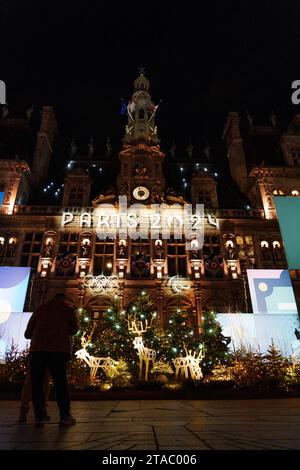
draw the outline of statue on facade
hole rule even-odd
[[[117,257],[123,259],[127,257],[126,250],[126,246],[123,240],[121,240],[118,246],[118,250]]]
[[[236,251],[233,244],[229,243],[226,246],[226,258],[230,260],[235,259],[236,259]]]
[[[43,256],[46,257],[51,257],[53,248],[54,247],[54,243],[53,239],[49,239],[47,243],[45,244]]]
[[[81,245],[80,248],[80,254],[82,258],[88,258],[90,254],[90,245],[89,240],[86,239]]]
[[[270,122],[273,127],[277,127],[277,117],[273,109],[271,112],[270,119],[269,117]]]
[[[92,158],[95,152],[95,148],[93,139],[91,136],[90,141],[88,147],[89,151],[88,149],[88,157],[91,158]]]
[[[194,146],[193,147],[192,142],[191,140],[187,148],[186,149],[187,153],[189,158],[191,159],[193,158],[193,154]]]
[[[107,153],[107,157],[111,157],[110,156],[112,152],[112,144],[111,146],[110,141],[109,137],[108,137],[106,145],[107,150],[106,155]]]
[[[32,104],[26,111],[26,117],[28,121],[29,122],[30,122],[32,115],[32,114],[34,110],[34,105]]]
[[[70,158],[73,159],[75,158],[77,151],[77,146],[76,146],[74,138],[73,138],[70,145]]]
[[[248,110],[246,113],[246,115],[249,125],[250,129],[253,128],[254,122],[252,117],[249,112]]]
[[[211,159],[211,155],[210,153],[211,149],[208,142],[207,142],[203,150],[204,158],[205,156],[206,161],[209,161]]]
[[[176,149],[175,140],[173,140],[170,148],[170,156],[171,154],[172,158],[175,158],[176,155],[175,154]]]
[[[163,256],[164,252],[162,242],[159,238],[157,241],[156,239],[154,251],[155,251],[155,259],[161,259]]]

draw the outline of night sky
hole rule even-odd
[[[285,128],[292,117],[300,108],[291,104],[291,82],[300,78],[299,55],[300,1],[234,1],[180,2],[176,7],[173,2],[71,2],[6,0],[0,1],[1,79],[6,81],[8,105],[26,109],[33,101],[36,107],[42,104],[54,104],[59,123],[59,154],[60,162],[73,134],[79,143],[86,146],[90,136],[94,137],[99,153],[104,152],[108,135],[116,151],[120,147],[125,121],[119,114],[122,96],[127,101],[133,91],[132,83],[138,73],[138,66],[142,64],[151,83],[150,92],[155,103],[162,99],[157,119],[163,149],[169,148],[171,140],[175,137],[178,148],[186,148],[191,137],[195,147],[202,147],[208,138],[212,149],[221,141],[226,115],[229,111],[251,112],[255,123],[267,123],[272,108],[277,112],[279,125]]]

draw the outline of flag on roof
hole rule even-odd
[[[122,115],[125,115],[127,111],[126,103],[125,102],[123,98],[121,100],[121,106],[120,113],[118,114]]]

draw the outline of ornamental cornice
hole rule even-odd
[[[249,175],[251,177],[253,177],[257,179],[264,178],[276,178],[280,177],[295,178],[299,178],[300,176],[300,168],[296,167],[253,167]]]

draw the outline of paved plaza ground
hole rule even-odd
[[[72,401],[72,412],[77,421],[76,425],[69,428],[59,428],[56,403],[52,401],[48,404],[51,421],[42,428],[34,428],[33,423],[33,414],[29,413],[28,424],[16,424],[19,403],[15,401],[0,401],[0,450],[6,450],[118,450],[213,450],[300,450],[300,398],[256,400],[178,400],[88,401]]]

